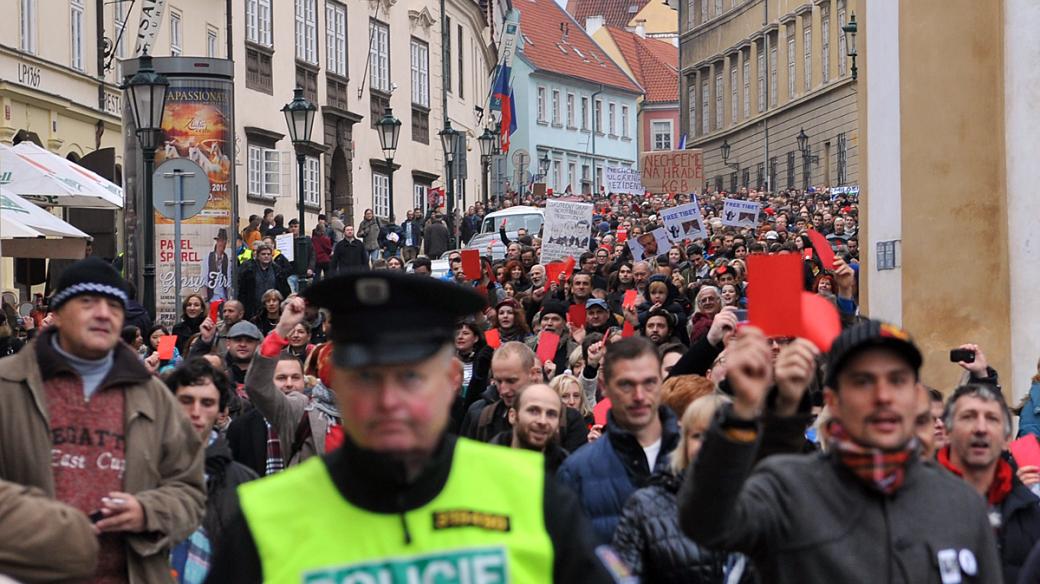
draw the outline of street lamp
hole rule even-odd
[[[444,155],[446,163],[446,188],[447,186],[446,198],[448,218],[449,238],[449,249],[456,249],[456,244],[454,206],[454,187],[452,173],[452,168],[460,137],[459,132],[452,128],[450,121],[446,118],[444,127],[438,134],[441,140]]]
[[[842,30],[846,43],[846,55],[852,58],[851,75],[852,79],[856,80],[858,75],[858,71],[856,63],[856,58],[858,54],[856,46],[856,38],[858,30],[855,14],[852,13],[850,20],[846,25],[842,26]]]
[[[540,175],[543,183],[546,182],[547,175],[551,162],[548,151],[546,151],[544,157],[539,160],[539,165]]]
[[[295,241],[295,259],[297,275],[302,276],[306,274],[307,266],[307,248],[310,244],[305,227],[305,159],[304,146],[311,142],[311,135],[315,114],[317,109],[315,105],[305,98],[301,87],[296,87],[294,91],[293,100],[282,108],[288,128],[290,138],[295,150],[298,164],[299,214],[299,228],[298,235]]]
[[[723,163],[725,166],[739,170],[741,165],[738,163],[729,163],[728,161],[731,151],[731,146],[728,142],[728,140],[724,140],[724,141],[720,147],[721,154]]]
[[[483,203],[486,210],[489,204],[489,189],[488,176],[492,156],[494,155],[497,141],[495,133],[492,132],[490,128],[485,128],[484,132],[478,139],[481,155],[483,186]]]
[[[377,123],[379,134],[379,138],[386,162],[389,176],[388,181],[389,198],[388,211],[391,223],[394,223],[394,194],[393,183],[394,165],[393,160],[398,144],[402,122],[392,115],[392,108],[386,108],[383,116]]]
[[[803,158],[803,177],[804,189],[808,189],[810,178],[810,163],[818,163],[819,159],[818,155],[813,155],[809,143],[809,136],[804,132],[804,128],[800,128],[800,132],[797,136],[797,143],[798,149],[801,153]]]
[[[155,229],[153,195],[153,179],[155,160],[155,154],[162,132],[162,122],[169,81],[162,75],[155,72],[152,63],[152,57],[145,53],[139,58],[139,70],[124,84],[124,89],[129,93],[131,109],[136,129],[136,134],[142,150],[144,165],[144,267],[143,272],[144,282],[143,299],[145,308],[150,311],[153,317],[157,317],[155,277]]]

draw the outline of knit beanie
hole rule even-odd
[[[129,299],[124,281],[111,264],[95,257],[88,257],[74,263],[64,270],[61,276],[57,287],[48,305],[52,311],[57,309],[67,301],[78,296],[90,294],[102,296],[118,300],[125,310]]]
[[[547,300],[542,303],[541,314],[543,317],[547,314],[556,314],[566,320],[568,311],[568,306],[563,302],[555,300]]]

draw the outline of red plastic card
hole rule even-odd
[[[463,272],[465,276],[468,280],[481,280],[482,275],[481,270],[480,254],[478,250],[472,249],[465,249],[460,252]]]
[[[607,415],[613,405],[609,398],[605,398],[596,404],[593,411],[594,419],[594,424],[602,426],[606,425],[607,421]]]
[[[584,305],[578,304],[574,304],[569,307],[567,321],[576,327],[584,327],[586,322],[586,309]]]
[[[802,331],[801,323],[803,280],[802,259],[793,253],[772,256],[754,255],[748,257],[748,310],[750,324],[761,329],[767,337],[798,337]]]
[[[215,323],[219,320],[220,308],[222,301],[211,301],[209,308],[209,318]]]
[[[627,338],[632,336],[635,334],[635,330],[632,324],[626,318],[621,334],[622,338]]]
[[[841,323],[839,314],[833,303],[816,294],[803,291],[801,299],[802,333],[798,335],[810,341],[817,346],[821,352],[829,351],[833,340],[841,333]]]
[[[159,356],[160,360],[169,360],[173,358],[174,351],[177,340],[177,335],[164,335],[160,337],[157,351]]]
[[[623,299],[622,305],[623,309],[629,309],[634,308],[638,292],[634,288],[625,292]]]
[[[820,233],[814,230],[808,230],[808,235],[816,252],[820,259],[823,266],[826,270],[832,271],[835,267],[834,263],[835,257],[834,253],[829,241]]]
[[[493,328],[485,332],[485,340],[488,346],[494,349],[500,348],[501,344],[501,340],[500,333],[498,329]]]
[[[1036,466],[1040,467],[1040,443],[1035,435],[1031,434],[1027,434],[1011,442],[1009,446],[1013,457],[1019,466]]]
[[[560,336],[552,332],[544,331],[539,334],[539,339],[536,353],[540,364],[545,362],[554,360],[556,355],[560,340]]]

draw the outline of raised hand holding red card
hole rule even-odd
[[[555,333],[544,331],[539,334],[539,339],[536,352],[540,365],[546,361],[554,360],[556,355],[560,340],[560,336]]]

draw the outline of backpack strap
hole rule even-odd
[[[292,448],[290,454],[285,460],[286,467],[290,462],[295,456],[299,454],[305,441],[312,436],[312,430],[309,415],[309,411],[304,411],[301,421],[298,425],[294,436]]]

